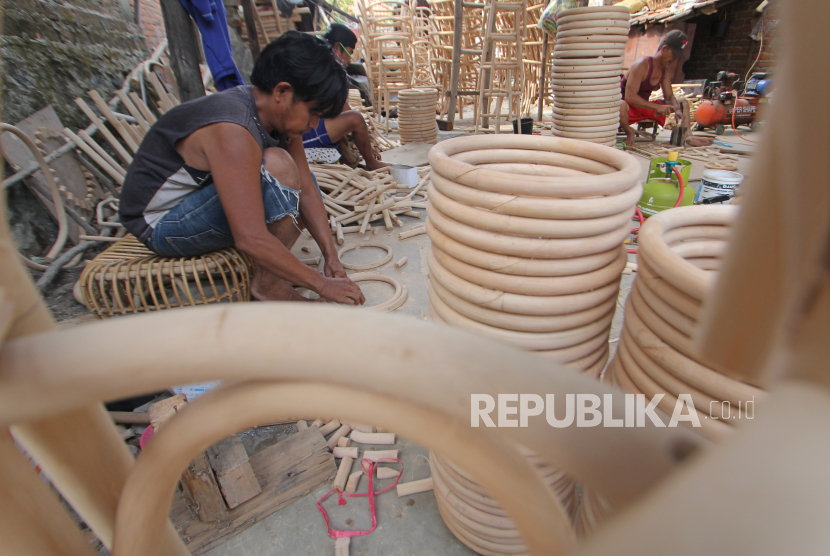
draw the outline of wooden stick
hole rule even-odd
[[[429,478],[396,485],[396,488],[398,497],[410,495],[430,491],[434,489],[432,477]]]
[[[132,162],[132,157],[116,138],[112,134],[106,127],[104,123],[99,119],[84,101],[80,98],[76,98],[75,103],[84,113],[90,120],[94,124],[98,127],[98,129],[105,138],[116,151],[123,161],[129,164]]]
[[[362,470],[360,470],[350,474],[345,488],[345,492],[349,493],[353,493],[357,490],[361,478],[364,474]]]
[[[323,423],[322,419],[318,418],[316,420],[311,423],[310,427],[314,427],[321,428],[323,424]]]
[[[350,437],[353,442],[357,442],[363,444],[367,444],[388,445],[395,444],[395,433],[366,433],[358,431],[352,431]]]
[[[338,245],[343,245],[345,241],[344,236],[343,227],[341,223],[340,222],[336,222],[336,240]]]
[[[334,419],[324,425],[320,427],[320,431],[323,436],[326,436],[331,433],[338,429],[342,425],[338,419]]]
[[[351,471],[352,466],[354,459],[347,456],[342,458],[333,482],[333,488],[339,491],[343,491]]]
[[[351,445],[351,439],[347,437],[340,437],[342,438],[338,439],[337,446],[340,447],[350,447]]]
[[[394,265],[396,269],[400,268],[406,264],[408,260],[409,259],[405,256],[398,261]]]
[[[349,556],[350,537],[346,537],[344,538],[339,538],[335,540],[335,556]]]
[[[339,439],[347,435],[351,431],[351,427],[347,424],[343,424],[330,438],[327,443],[330,450],[337,446],[337,443]]]
[[[126,424],[131,424],[150,425],[150,418],[148,413],[138,412],[108,411],[110,417],[115,423]]]
[[[378,479],[382,479],[395,478],[400,475],[400,471],[396,469],[388,467],[382,467],[378,466],[376,469],[376,475]]]
[[[398,450],[385,450],[381,451],[363,451],[363,459],[367,459],[371,461],[376,462],[382,459],[398,459]]]
[[[405,239],[417,236],[426,233],[426,229],[425,226],[420,226],[409,231],[400,233],[399,235],[399,239]]]
[[[358,431],[366,433],[372,433],[376,432],[375,426],[361,424],[349,423],[353,431]]]
[[[349,457],[353,459],[358,459],[358,448],[354,446],[350,447],[345,447],[335,446],[332,450],[333,455],[337,459],[341,459],[345,457]]]
[[[305,420],[301,420],[296,423],[296,424],[298,432],[305,430],[309,427],[309,426]]]

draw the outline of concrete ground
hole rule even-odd
[[[378,528],[370,535],[352,538],[350,555],[355,556],[401,556],[430,555],[462,556],[474,554],[456,539],[443,524],[431,491],[398,499],[394,489],[376,497]],[[316,501],[331,489],[327,483],[293,504],[271,515],[225,543],[208,552],[207,556],[228,556],[242,554],[249,556],[315,556],[333,553],[334,540],[328,538],[324,520],[316,506]],[[405,304],[394,313],[393,318],[424,319],[428,308],[427,285],[429,239],[425,234],[400,241],[398,233],[424,224],[425,220],[402,216],[403,228],[395,227],[391,232],[380,226],[376,235],[369,232],[365,238],[347,233],[344,247],[355,246],[363,240],[389,245],[393,252],[392,261],[370,271],[393,277],[408,288],[409,296]],[[370,527],[367,498],[349,499],[347,506],[338,506],[336,497],[331,497],[325,503],[333,528],[365,530]],[[396,447],[404,464],[402,483],[430,476],[427,449],[399,438]],[[254,429],[240,433],[249,453],[262,449],[297,431],[293,425]],[[636,274],[622,276],[621,293],[610,336],[612,353],[616,348],[623,319],[622,305]],[[344,253],[343,260],[349,263],[366,263],[382,259],[386,253],[377,248],[364,247]],[[383,283],[360,283],[370,306],[381,303],[393,293],[392,287]],[[60,312],[72,303],[70,291],[67,300],[50,302],[50,307],[67,327],[95,320],[89,315],[72,319],[75,314]],[[294,249],[297,255],[307,257],[320,254],[312,239],[301,237]],[[731,129],[717,139],[736,146],[754,147],[739,139]],[[692,167],[690,185],[697,190],[704,166],[696,161]],[[749,176],[750,157],[742,157],[737,166],[740,173]],[[444,139],[465,134],[457,127],[455,132],[439,132],[439,138]],[[635,155],[642,168],[643,180],[647,174],[648,160]],[[394,269],[394,263],[406,255],[408,263],[400,269]],[[367,492],[368,481],[363,477],[359,492]],[[669,133],[661,132],[657,141],[668,142]],[[757,141],[760,134],[740,131]],[[461,120],[458,126],[471,126],[472,120]],[[392,480],[379,481],[381,487],[391,484]],[[67,280],[67,290],[75,280]],[[628,257],[636,263],[636,254]],[[309,254],[300,250],[307,246]],[[425,216],[424,209],[417,209]]]
[[[378,528],[370,535],[352,538],[351,556],[395,556],[440,555],[455,556],[475,554],[456,540],[441,520],[432,492],[400,498],[392,490],[377,497]],[[330,485],[323,485],[314,492],[290,506],[275,513],[224,544],[208,552],[208,556],[228,556],[242,554],[249,556],[314,556],[333,553],[334,540],[328,538],[324,521],[316,506],[316,501],[330,489]],[[430,242],[426,234],[400,241],[398,233],[423,224],[423,220],[402,216],[403,228],[396,227],[390,232],[381,227],[377,235],[367,234],[366,239],[347,233],[345,247],[368,241],[382,243],[391,247],[393,254],[391,262],[370,271],[391,276],[408,287],[409,297],[405,304],[395,312],[395,318],[425,318],[428,309],[426,256]],[[336,497],[330,497],[325,504],[334,528],[363,530],[370,527],[368,504],[365,498],[349,500],[347,506],[338,506]],[[400,438],[396,447],[405,466],[402,482],[428,477],[427,450]],[[622,276],[620,297],[610,336],[612,350],[616,349],[623,319],[622,305],[636,274]],[[385,253],[378,248],[365,247],[344,254],[344,261],[350,263],[365,263],[382,259]],[[361,283],[369,305],[380,303],[392,294],[392,287],[382,283]],[[696,191],[704,168],[702,163],[695,162],[691,172],[690,184]],[[306,245],[312,254],[320,254],[313,240],[301,238],[294,252],[309,257],[298,249]],[[748,146],[729,129],[719,140],[735,145]],[[742,157],[738,164],[738,172],[748,175],[750,157]],[[405,256],[409,262],[400,269],[394,269],[394,262]],[[638,156],[643,172],[643,180],[647,174],[648,160]],[[456,136],[463,132],[440,132],[441,139]],[[658,137],[658,141],[668,142],[669,133],[663,131]],[[364,476],[359,492],[366,492],[368,484]],[[740,132],[757,140],[760,133]],[[636,263],[636,255],[630,254],[629,259]],[[393,481],[381,481],[381,487]]]

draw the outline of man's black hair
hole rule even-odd
[[[350,48],[355,48],[357,41],[357,37],[351,29],[344,25],[337,23],[331,25],[324,37],[329,43],[333,47],[338,44]]]
[[[348,79],[345,71],[335,57],[329,44],[308,34],[292,30],[285,33],[263,49],[254,66],[251,76],[251,84],[270,94],[279,83],[286,82],[294,89],[294,99],[305,102],[318,101],[314,112],[323,118],[332,119],[339,115],[348,97]]]

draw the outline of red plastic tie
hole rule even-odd
[[[361,494],[356,493],[352,494],[340,492],[336,489],[331,490],[318,500],[317,505],[326,523],[328,536],[333,539],[342,538],[348,538],[366,535],[374,531],[377,525],[377,520],[374,496],[387,491],[397,485],[403,473],[403,464],[401,460],[393,458],[383,458],[377,462],[373,462],[365,458],[361,460],[361,468],[369,478],[369,488],[367,493]],[[338,492],[338,505],[347,505],[346,497],[368,497],[369,503],[372,526],[370,530],[360,531],[336,530],[331,528],[329,519],[327,513],[321,503],[334,492]],[[379,491],[374,492],[373,487],[373,478],[378,462],[398,462],[401,466],[401,471],[394,483]]]

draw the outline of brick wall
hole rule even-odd
[[[166,37],[162,13],[158,0],[139,0],[139,19],[138,24],[144,37],[147,48],[151,51],[155,49]],[[135,11],[135,0],[130,0],[131,10]]]
[[[147,53],[143,38],[131,20],[127,3],[116,0],[72,0],[72,4],[51,0],[17,0],[3,4],[4,23],[3,35],[0,39],[0,55],[3,61],[3,121],[14,123],[51,104],[65,125],[85,128],[89,123],[72,101],[94,87],[108,100],[129,72],[146,57]]]
[[[749,67],[758,55],[760,43],[749,37],[760,15],[755,9],[760,4],[760,0],[738,0],[709,16],[701,16],[688,20],[697,24],[691,57],[683,66],[687,79],[715,79],[719,71],[724,70],[739,74],[742,78]],[[771,0],[765,11],[769,32],[764,36],[762,53],[753,71],[771,71],[777,58],[776,46],[778,29],[772,24],[778,17],[778,3],[782,0]],[[726,34],[721,38],[716,38],[715,33],[720,21],[725,19],[728,23]]]

